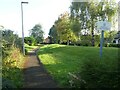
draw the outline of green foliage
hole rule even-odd
[[[105,0],[95,1],[94,3],[94,0],[86,2],[74,2],[74,0],[73,1],[71,4],[70,9],[71,13],[70,11],[70,16],[72,23],[72,29],[76,34],[77,36],[77,32],[78,33],[83,29],[88,30],[88,32],[90,32],[92,38],[91,42],[92,46],[96,46],[96,43],[98,44],[99,43],[95,42],[96,41],[94,36],[95,32],[94,34],[95,26],[95,22],[99,21],[100,20],[107,20],[111,22],[114,21],[112,18],[116,13],[117,9],[117,5],[114,1],[110,0],[110,1]],[[109,38],[110,43],[113,40],[110,40],[114,38],[113,37]],[[86,43],[86,42],[87,41],[83,42]]]
[[[96,35],[94,36],[95,42],[95,46],[98,47],[99,47],[100,43],[100,35]]]
[[[29,45],[25,43],[25,50],[26,54],[34,49],[38,48],[38,46],[29,46]]]
[[[44,31],[43,33],[42,26],[40,24],[36,24],[30,31],[30,36],[32,36],[35,40],[36,44],[40,44],[39,43],[43,42],[44,36],[43,38]]]
[[[22,54],[21,54],[20,50],[22,46],[22,40],[17,36],[19,35],[14,34],[13,31],[9,30],[2,29],[2,51],[1,49],[2,53],[2,88],[6,90],[10,89],[11,88],[18,88],[22,87],[23,83],[22,85],[23,80],[22,71],[21,69],[23,64],[24,63]]]
[[[31,35],[31,37],[25,37],[24,39],[25,43],[31,46],[35,45],[35,37],[34,39]]]
[[[116,15],[117,7],[116,3],[113,1],[101,0],[97,2],[93,0],[89,2],[74,2],[74,0],[72,1],[70,8],[70,14],[68,13],[61,14],[58,19],[59,20],[56,20],[54,24],[50,29],[49,34],[51,43],[56,43],[60,42],[61,43],[65,43],[69,44],[71,42],[75,44],[76,42],[78,45],[80,44],[84,46],[99,46],[99,36],[96,36],[100,33],[96,31],[95,32],[96,27],[95,24],[96,22],[105,19],[103,20],[108,20],[110,22],[115,21],[111,18]],[[113,41],[114,37],[114,31],[111,31],[107,34],[105,33],[105,41],[111,43]],[[85,40],[85,39],[80,42],[82,43],[79,43],[79,39],[80,35],[79,33],[81,33],[81,35],[85,35],[81,32],[84,30],[86,30],[87,35],[91,35],[90,39],[89,40]],[[107,38],[106,36],[107,35]]]
[[[105,47],[118,47],[119,49],[120,45],[120,44],[111,43],[107,43],[106,42]]]
[[[10,80],[3,78],[2,79],[2,89],[4,90],[8,90],[12,88],[16,88],[16,87],[11,80]]]
[[[83,35],[79,38],[81,38],[81,45],[84,46],[91,46],[91,36],[87,35]]]
[[[73,81],[75,86],[77,87],[78,86],[87,88],[96,87],[104,88],[105,87],[117,87],[119,83],[117,83],[118,80],[116,79],[120,78],[120,77],[117,71],[116,71],[118,67],[118,48],[103,48],[103,55],[102,60],[99,56],[99,48],[97,47],[90,47],[72,46],[61,45],[55,44],[51,44],[53,45],[46,45],[40,48],[38,54],[41,61],[45,66],[45,67],[48,71],[54,78],[59,84],[62,87],[71,87],[70,82],[71,81]],[[76,75],[81,80],[73,80],[73,77],[68,76],[68,73],[72,73]]]
[[[56,27],[54,25],[50,28],[49,35],[50,36],[52,40],[51,39],[50,43],[58,43],[58,35]]]
[[[28,50],[26,48],[25,50],[25,55],[27,55],[28,54]]]
[[[3,52],[3,58],[5,57],[5,52],[7,52],[7,50],[9,50],[9,48],[11,48],[11,47],[16,47],[19,48],[20,50],[22,50],[22,39],[18,37],[18,35],[13,33],[13,31],[12,30],[9,30],[10,29],[6,30],[6,29],[2,30],[2,48],[4,49],[2,51]],[[8,49],[6,50],[6,49]],[[6,54],[8,54],[6,53]],[[6,50],[6,51],[5,50]],[[5,51],[5,52],[4,51]]]
[[[80,32],[81,31],[80,24],[79,20],[71,20],[71,29],[75,34],[76,35],[78,36],[78,32]]]
[[[104,42],[107,43],[112,43],[114,39],[116,34],[117,34],[117,31],[107,31],[109,32],[104,32]]]
[[[21,88],[23,84],[23,83],[22,68],[24,63],[23,58],[23,56],[21,54],[19,49],[15,48],[11,48],[10,50],[9,48],[9,52],[7,56],[2,59],[2,76],[4,79],[2,84],[4,89],[11,88],[15,88],[13,87],[20,88]]]
[[[57,32],[57,38],[56,39],[60,40],[60,43],[65,43],[69,44],[71,42],[69,41],[75,42],[77,38],[76,37],[76,36],[73,32],[70,27],[71,27],[71,23],[69,18],[69,14],[67,13],[65,13],[61,15],[59,19],[55,22],[54,31]]]
[[[91,46],[91,42],[92,38],[90,35],[82,35],[81,37],[80,35],[80,40],[76,43],[79,44],[81,45],[79,46]],[[95,35],[94,37],[95,41],[95,46],[98,47],[99,47],[100,41],[100,36],[99,35]]]

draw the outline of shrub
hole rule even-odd
[[[100,41],[100,36],[99,35],[95,35],[94,37],[95,41],[95,46],[98,47],[99,47]]]
[[[16,87],[11,80],[4,78],[2,78],[2,89],[4,90],[8,90],[12,88],[16,88]]]
[[[27,55],[28,54],[28,50],[26,48],[25,50],[25,55]]]
[[[91,42],[88,40],[82,40],[81,43],[82,46],[91,46]]]
[[[36,43],[34,38],[32,37],[25,37],[25,43],[31,46],[35,45],[35,43]]]
[[[22,71],[23,64],[24,62],[22,54],[21,54],[19,49],[15,48],[11,48],[9,51],[8,55],[2,59],[2,78],[5,78],[3,80],[2,87],[3,85],[3,89],[12,88],[17,87],[15,88],[19,88],[22,87],[23,83],[22,85],[23,80]]]
[[[111,43],[107,43],[103,46],[108,47],[120,47],[120,44]]]
[[[81,42],[80,42],[82,46],[91,46],[91,36],[89,35],[83,35],[79,38],[81,38]]]

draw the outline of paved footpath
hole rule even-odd
[[[55,82],[52,78],[47,72],[44,68],[42,64],[38,59],[36,55],[35,50],[31,52],[30,52],[27,57],[27,59],[24,66],[25,66],[23,71],[24,75],[24,84],[23,88],[57,88],[57,84]]]

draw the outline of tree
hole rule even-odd
[[[73,1],[70,7],[71,11],[71,19],[74,20],[79,20],[80,24],[80,29],[81,29],[80,32],[82,29],[91,31],[92,41],[91,39],[92,45],[93,46],[94,46],[95,40],[94,40],[95,24],[96,21],[105,19],[109,21],[111,21],[112,17],[114,16],[116,11],[116,6],[118,5],[114,5],[116,4],[110,0],[108,3],[108,0],[102,0],[99,2],[94,1],[96,2],[93,1],[95,0],[88,2],[74,2],[74,0]],[[77,29],[75,30],[79,30],[79,28]]]
[[[50,28],[49,33],[50,38],[49,36],[50,39],[51,37],[51,43],[58,43],[58,35],[57,31],[55,27],[55,25],[54,25]]]
[[[38,43],[42,43],[44,39],[43,35],[44,33],[42,29],[42,26],[40,24],[36,24],[30,31],[30,36],[34,37],[37,44]]]
[[[70,41],[74,42],[76,40],[76,36],[75,35],[71,29],[71,23],[69,18],[69,14],[67,13],[63,13],[65,14],[61,14],[61,15],[55,23],[55,29],[56,27],[58,37],[61,43],[67,43],[69,46]]]

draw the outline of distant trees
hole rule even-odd
[[[104,0],[98,1],[99,2],[92,0],[94,1],[82,2],[74,2],[74,0],[72,1],[70,8],[70,13],[65,13],[60,15],[58,19],[58,20],[55,21],[54,25],[50,28],[49,35],[54,42],[55,40],[54,44],[55,43],[57,42],[55,41],[66,42],[69,44],[69,41],[76,42],[81,44],[86,42],[86,45],[88,42],[89,46],[91,44],[92,46],[99,45],[99,41],[100,37],[99,35],[100,33],[95,30],[96,28],[95,23],[100,20],[108,20],[110,22],[114,22],[113,15],[114,17],[117,11],[117,5],[114,1],[110,0],[108,3],[108,0]],[[109,35],[110,33],[112,37],[109,41],[109,43],[112,39],[114,35],[111,34],[115,34],[113,32],[109,32]]]
[[[74,2],[74,0],[73,1],[70,7],[71,13],[71,19],[75,21],[80,22],[80,28],[77,29],[79,30],[83,30],[90,31],[91,33],[92,38],[91,41],[93,47],[95,43],[94,37],[95,27],[95,22],[101,20],[105,19],[106,20],[111,21],[113,16],[115,15],[117,9],[116,8],[117,4],[116,4],[112,1],[110,0],[108,3],[108,0],[101,0],[101,2],[97,1],[99,2],[92,0],[94,1],[82,2]]]
[[[43,42],[44,38],[43,36],[44,32],[43,33],[42,26],[40,24],[36,24],[30,31],[30,37],[33,37],[35,40],[36,44],[38,44],[42,42]]]

